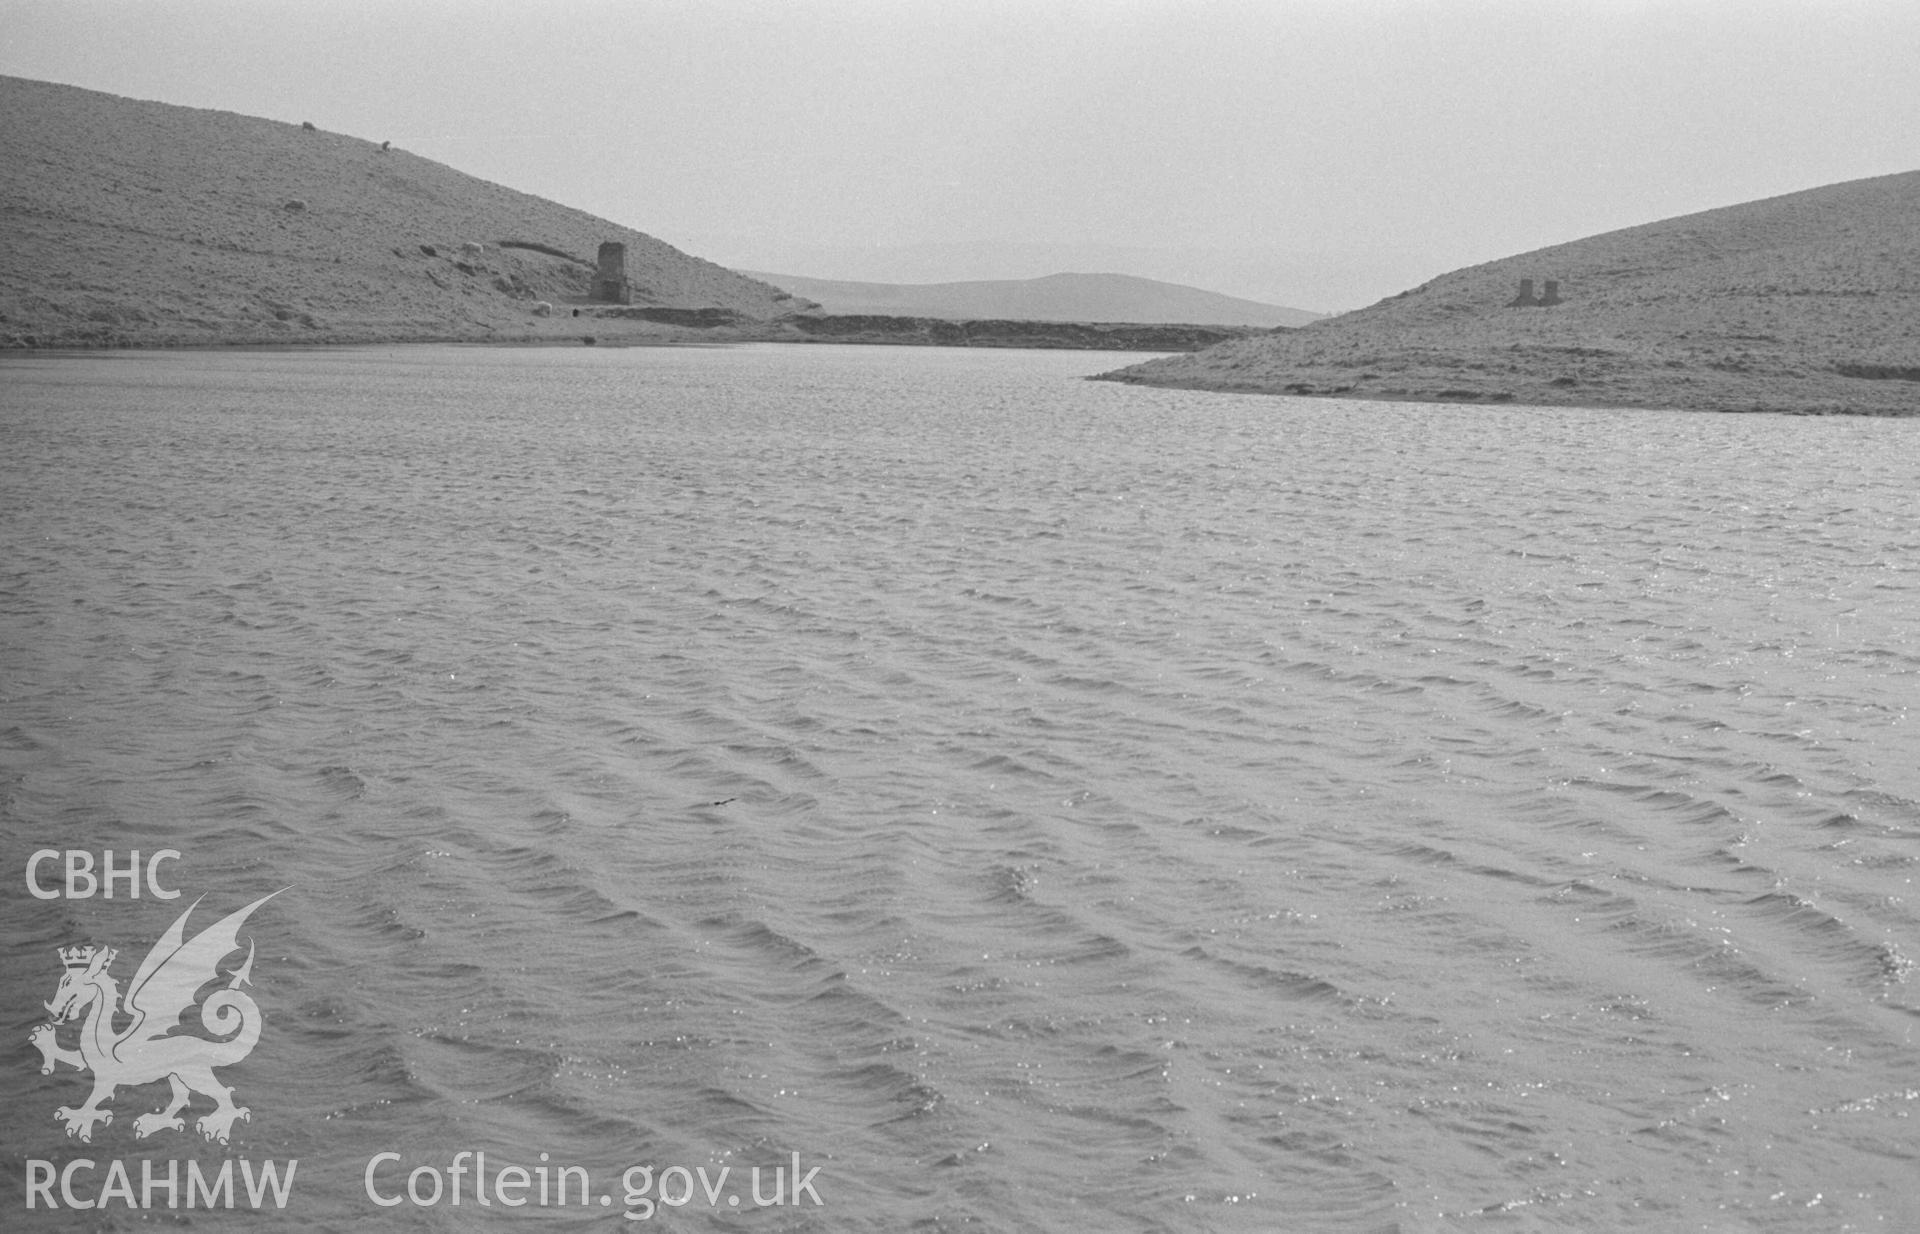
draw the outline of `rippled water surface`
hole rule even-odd
[[[298,1160],[288,1207],[221,1228],[628,1228],[620,1171],[649,1164],[671,1198],[730,1168],[722,1190],[652,1212],[674,1228],[764,1230],[1916,1230],[1920,1209],[1920,423],[1345,403],[1185,393],[1081,382],[1111,355],[760,346],[730,349],[408,349],[14,358],[0,364],[0,820],[5,823],[4,1220],[145,1229],[127,1203],[28,1213],[27,1161],[97,1160],[78,1195],[98,1194],[108,1159],[166,1161]],[[76,941],[114,945],[120,984],[194,896],[193,929],[283,886],[246,924],[263,1035],[223,1076],[253,1113],[224,1149],[188,1131],[135,1139],[132,1115],[163,1105],[164,1085],[122,1089],[90,1146],[65,1137],[53,1111],[87,1095],[77,1071],[43,1076],[27,1041]],[[462,1153],[591,1171],[589,1206],[509,1209],[408,1202]],[[157,875],[180,899],[35,899],[21,873],[40,849],[180,851]],[[798,1204],[755,1206],[745,1177],[794,1162],[820,1170]]]

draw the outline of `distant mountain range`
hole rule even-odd
[[[1126,382],[1207,389],[1390,399],[1825,413],[1920,414],[1920,171],[1858,180],[1646,224],[1454,271],[1373,305],[1290,332],[1230,341],[1193,354],[1145,363],[1107,376]]]
[[[1062,273],[1039,278],[916,284],[894,284],[829,280],[792,275],[742,271],[748,276],[817,303],[828,313],[972,320],[990,319],[1059,322],[1171,323],[1263,327],[1297,326],[1319,319],[1321,314],[1232,297],[1196,288],[1128,275]]]

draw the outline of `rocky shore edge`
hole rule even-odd
[[[1897,417],[1920,416],[1920,367],[1889,364],[1865,364],[1818,354],[1754,355],[1735,359],[1680,350],[1512,347],[1419,356],[1411,347],[1399,355],[1372,354],[1343,363],[1320,356],[1279,370],[1248,364],[1241,373],[1228,357],[1171,358],[1092,375],[1090,380],[1211,392],[1382,403],[1410,403]]]

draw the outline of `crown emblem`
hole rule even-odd
[[[91,967],[96,956],[103,950],[92,945],[76,946],[58,948],[58,953],[64,966],[70,969]],[[101,965],[110,964],[116,953],[113,949],[104,949],[105,957]]]

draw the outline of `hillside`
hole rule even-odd
[[[750,276],[820,304],[828,314],[883,315],[960,320],[1013,319],[1028,321],[1091,323],[1096,322],[1165,323],[1266,327],[1302,325],[1320,316],[1311,312],[1246,300],[1177,284],[1120,274],[1057,274],[1039,278],[915,284],[853,282],[744,271]]]
[[[1394,399],[1825,413],[1920,414],[1920,171],[1854,181],[1638,226],[1459,270],[1363,309],[1282,334],[1231,341],[1198,353],[1135,365],[1103,377],[1133,383],[1225,390]],[[1536,300],[1553,279],[1560,303],[1514,306],[1521,279],[1531,279]]]
[[[790,295],[586,213],[483,181],[378,142],[242,115],[137,101],[56,84],[0,76],[0,345],[124,345],[537,337],[580,332],[569,307],[586,299],[600,242],[625,242],[635,304],[728,310],[750,319],[768,319],[802,308]],[[636,320],[607,324],[600,332],[673,335],[675,328]],[[555,305],[553,316],[535,316],[539,300]]]

